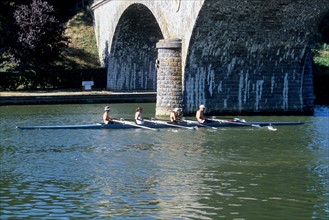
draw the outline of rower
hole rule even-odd
[[[112,119],[110,117],[110,110],[111,110],[110,106],[105,106],[103,116],[103,120],[104,124],[107,124],[112,123]]]
[[[196,118],[199,123],[203,123],[206,122],[206,119],[204,115],[205,107],[204,105],[200,105],[199,108],[199,109],[196,113]]]
[[[175,108],[174,110],[170,112],[170,121],[175,124],[178,123],[179,118],[182,116],[182,109],[180,108]]]
[[[144,124],[144,121],[142,117],[141,113],[143,109],[141,107],[137,107],[135,113],[135,118],[136,124]]]

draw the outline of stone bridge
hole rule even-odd
[[[150,91],[157,91],[156,115],[168,115],[172,108],[181,107],[186,115],[193,114],[201,103],[206,105],[208,114],[313,114],[313,104],[312,58],[310,50],[319,25],[329,9],[328,0],[165,0],[161,1],[149,0],[95,0],[93,5],[95,30],[101,63],[108,69],[107,89],[115,91],[125,90]]]

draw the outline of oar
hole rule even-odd
[[[161,124],[166,125],[173,127],[182,128],[193,130],[195,128],[191,127],[187,127],[175,124],[170,124],[164,121],[161,121],[152,119],[150,120],[144,119],[144,120],[149,122]]]
[[[225,120],[217,119],[214,117],[210,117],[212,118],[208,118],[207,120],[219,122],[223,122],[233,124],[245,126],[249,126],[258,128],[262,128],[261,126],[257,124],[253,124],[247,123],[244,119],[240,119],[236,118],[234,118],[241,121],[233,121]],[[274,130],[273,126],[271,129],[269,127],[269,131],[270,130]]]
[[[196,124],[198,126],[211,128],[217,130],[217,128],[215,127],[210,126],[200,123],[196,121],[190,120],[186,120],[184,119],[182,120],[188,123]]]
[[[159,131],[157,129],[151,128],[149,127],[136,124],[133,122],[127,122],[123,120],[125,119],[116,120],[112,119],[112,121],[118,123],[125,124],[140,128],[147,129],[155,131]]]
[[[238,122],[231,121],[227,120],[224,120],[212,118],[207,118],[207,120],[212,121],[218,122],[222,122],[232,124],[245,126],[260,127],[259,125],[249,124],[244,121]]]

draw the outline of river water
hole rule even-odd
[[[0,106],[1,120],[0,134],[1,178],[0,209],[1,219],[241,219],[327,219],[329,215],[329,107],[318,107],[313,117],[297,116],[289,116],[243,117],[248,121],[306,121],[305,125],[277,127],[277,131],[250,127],[238,128],[221,128],[217,129],[201,128],[197,130],[179,129],[164,129],[153,131],[140,129],[116,130],[21,130],[15,129],[15,125],[50,125],[81,124],[100,122],[104,105],[94,104],[84,105],[46,105]],[[112,104],[112,117],[132,118],[137,104]],[[141,104],[144,109],[144,117],[154,117],[155,104]]]

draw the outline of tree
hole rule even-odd
[[[18,31],[20,31],[20,34],[25,31],[21,26],[23,26],[16,20],[18,19],[22,20],[25,16],[25,20],[34,17],[40,16],[31,8],[39,7],[40,8],[39,12],[43,13],[44,12],[49,16],[56,17],[57,22],[64,24],[70,17],[74,15],[74,9],[76,4],[76,0],[68,0],[64,1],[52,0],[45,0],[49,3],[45,7],[45,2],[41,3],[41,1],[33,1],[32,5],[26,6],[19,6],[25,4],[26,0],[1,0],[0,3],[0,71],[13,70],[13,66],[19,62],[22,55],[20,55],[19,50],[26,48],[18,40]],[[30,11],[26,14],[21,14],[17,11]],[[22,65],[16,66],[23,70],[24,66],[23,63],[19,63]],[[33,30],[35,28],[32,23],[30,23],[30,26]],[[51,11],[46,11],[45,9],[51,7]],[[58,29],[59,32],[63,30],[62,27]],[[47,26],[47,20],[43,23]],[[14,15],[15,9],[16,11],[15,17]],[[23,54],[27,54],[24,51]],[[49,30],[50,32],[53,30]]]
[[[14,70],[19,70],[22,76],[21,81],[25,88],[34,88],[47,86],[50,79],[48,71],[60,58],[62,51],[67,47],[68,41],[64,34],[65,29],[65,25],[64,21],[59,21],[56,17],[54,7],[45,1],[39,0],[33,0],[30,5],[25,5],[15,6],[16,9],[13,14],[13,22],[11,26],[11,38],[5,37],[5,47],[7,48],[2,55],[4,61],[9,58],[11,60],[10,64],[15,64],[9,69]]]
[[[63,50],[67,45],[68,39],[64,36],[65,26],[63,22],[61,22],[54,16],[55,12],[54,7],[45,1],[39,0],[33,0],[30,5],[19,5],[14,13],[15,24],[17,31],[17,36],[16,43],[10,45],[10,49],[9,51],[18,68],[25,70],[32,70],[36,71],[42,69],[47,69],[54,61],[58,60]]]
[[[16,35],[13,26],[14,21],[13,14],[18,4],[22,4],[22,0],[4,0],[0,1],[0,70],[7,69],[9,65],[11,67],[8,54],[8,49],[12,43],[16,43],[15,42],[14,40]]]

